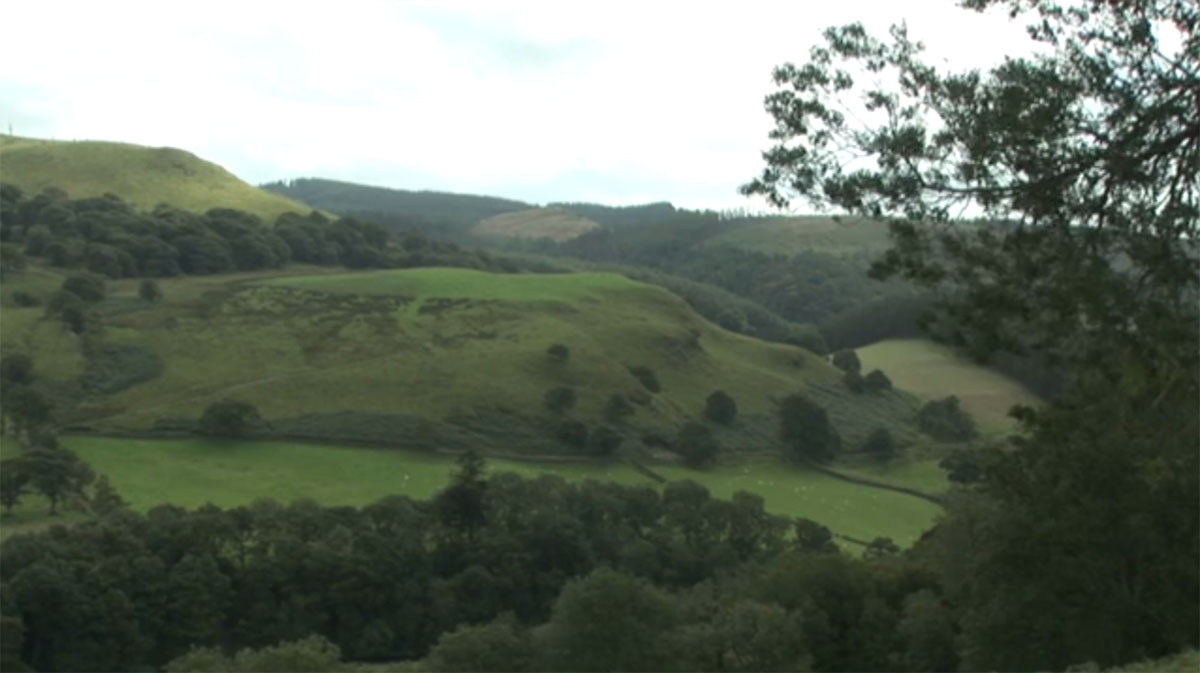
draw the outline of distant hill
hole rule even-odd
[[[470,230],[473,235],[488,237],[503,237],[533,239],[548,239],[556,241],[570,240],[599,227],[596,222],[559,207],[547,207],[506,213],[490,217],[481,221]]]
[[[0,181],[11,183],[31,196],[49,187],[61,188],[72,198],[98,197],[111,192],[140,209],[150,209],[160,203],[195,212],[204,212],[212,208],[232,208],[252,213],[271,223],[283,212],[309,213],[313,208],[298,201],[254,187],[219,166],[180,149],[165,147],[154,148],[132,144],[101,141],[59,141],[0,135]]]
[[[369,214],[372,220],[396,229],[409,225],[415,228],[424,228],[432,225],[453,230],[469,228],[479,221],[496,215],[533,208],[534,204],[487,196],[431,191],[412,191],[315,178],[302,178],[263,184],[263,189],[342,215],[362,216]]]

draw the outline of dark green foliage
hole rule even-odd
[[[227,399],[212,403],[206,408],[199,421],[199,428],[202,433],[209,435],[228,438],[237,438],[246,436],[260,423],[261,419],[257,410],[252,404],[237,400]]]
[[[619,448],[623,441],[622,435],[608,425],[600,425],[593,430],[589,439],[588,444],[590,450],[594,455],[603,456],[607,456],[611,455]]]
[[[74,273],[64,280],[61,289],[71,293],[85,302],[92,303],[102,301],[106,295],[105,281],[102,277],[88,273]]]
[[[535,649],[547,670],[597,671],[647,671],[664,670],[672,663],[670,651],[661,643],[661,636],[678,621],[677,609],[669,596],[646,581],[602,567],[586,577],[568,582],[556,600],[550,622],[535,632]]]
[[[106,475],[100,475],[95,484],[91,504],[93,511],[100,515],[105,515],[126,507],[126,503],[109,481]]]
[[[928,402],[921,408],[916,417],[916,422],[919,429],[926,434],[940,441],[964,441],[975,437],[977,433],[974,422],[970,415],[960,407],[958,398],[952,395],[945,398]]]
[[[737,414],[737,405],[733,398],[721,389],[710,394],[706,399],[704,417],[709,420],[724,425],[731,425],[735,419]]]
[[[565,363],[569,358],[570,353],[568,347],[562,344],[557,343],[550,346],[547,350],[547,354],[551,361],[558,363]]]
[[[12,508],[17,505],[26,493],[29,482],[29,474],[22,467],[20,459],[8,459],[0,462],[0,503],[4,508],[6,514],[11,513]]]
[[[197,647],[167,663],[164,669],[169,673],[320,673],[347,670],[341,659],[341,652],[339,647],[320,635],[311,635],[302,639],[258,648],[245,648],[237,652],[233,658],[227,657],[216,647]]]
[[[76,335],[82,335],[88,330],[89,314],[82,306],[76,305],[67,305],[61,311],[60,316],[63,326],[69,331]]]
[[[437,494],[434,500],[434,505],[440,519],[446,526],[472,537],[477,529],[486,523],[487,517],[484,500],[489,482],[484,478],[485,462],[478,452],[469,449],[457,458],[459,469],[454,475],[450,485]]]
[[[544,397],[544,403],[547,409],[553,413],[563,413],[570,410],[575,405],[577,398],[576,392],[573,388],[566,386],[559,386],[547,390]]]
[[[624,395],[614,393],[607,401],[603,412],[606,420],[612,423],[617,423],[634,414],[634,408]]]
[[[795,531],[795,546],[799,551],[814,553],[838,553],[838,548],[833,539],[831,531],[826,527],[810,519],[802,518],[795,521],[794,525]]]
[[[424,662],[427,670],[435,672],[456,673],[472,673],[480,671],[513,672],[529,670],[534,651],[530,633],[509,613],[487,624],[478,626],[464,625],[451,632],[443,633]]]
[[[637,365],[628,367],[628,371],[641,383],[644,388],[652,393],[656,393],[661,391],[661,386],[654,372],[646,366]]]
[[[31,386],[5,382],[0,388],[0,410],[5,420],[12,422],[15,433],[18,437],[23,433],[33,434],[40,427],[50,421],[52,414],[52,405],[43,394]]]
[[[862,451],[872,455],[882,460],[887,460],[891,458],[895,455],[897,448],[896,442],[888,429],[880,427],[873,430],[862,445]]]
[[[853,394],[863,394],[867,389],[863,377],[856,371],[846,371],[842,378],[842,382]]]
[[[85,305],[82,299],[73,293],[65,290],[61,289],[52,294],[46,305],[45,315],[49,317],[61,317],[64,311],[71,309],[82,311]]]
[[[142,280],[139,284],[138,293],[139,298],[149,303],[159,303],[162,299],[162,293],[158,284],[155,280],[147,278]]]
[[[860,374],[861,370],[861,363],[855,351],[848,349],[842,349],[833,353],[831,357],[831,363],[836,367],[848,373]]]
[[[555,431],[555,436],[564,443],[573,448],[582,448],[587,445],[588,437],[588,430],[586,426],[582,421],[574,420],[565,420],[557,424]]]
[[[683,457],[685,462],[689,467],[698,468],[710,466],[715,460],[719,452],[719,447],[709,428],[701,423],[689,422],[684,424],[680,430],[674,446],[674,451]]]
[[[10,243],[0,243],[0,281],[10,276],[14,273],[24,270],[28,264],[25,256],[18,245]]]
[[[102,347],[97,355],[89,359],[85,370],[80,379],[80,383],[84,390],[92,393],[111,394],[153,379],[160,375],[164,368],[163,360],[152,350],[146,346],[135,344],[109,344]]]
[[[952,482],[959,484],[972,484],[982,480],[985,468],[986,454],[980,449],[954,449],[939,461],[939,467],[947,471],[947,478]]]
[[[902,27],[879,40],[858,24],[829,29],[806,63],[779,67],[766,105],[776,122],[766,168],[745,190],[784,205],[797,196],[811,204],[890,220],[895,245],[873,269],[878,278],[897,275],[940,291],[936,320],[927,323],[934,335],[982,359],[997,352],[1044,361],[1066,376],[1062,394],[1040,409],[1018,411],[1022,435],[982,466],[982,480],[958,495],[930,542],[958,620],[961,670],[1057,670],[1088,660],[1100,668],[1196,647],[1200,639],[1199,510],[1178,505],[1200,501],[1196,443],[1200,428],[1200,277],[1195,270],[1200,211],[1194,186],[1200,181],[1200,111],[1193,96],[1200,84],[1196,5],[1184,2],[1065,3],[969,0],[962,5],[978,11],[999,6],[1024,22],[1036,46],[987,70],[949,70],[931,65]],[[880,120],[865,127],[840,112],[846,101],[870,100]],[[968,425],[933,412],[937,435],[968,436]],[[952,222],[953,214],[971,210],[988,215],[984,222]],[[878,76],[857,77],[864,65]]]
[[[89,466],[83,462],[72,452],[63,448],[36,447],[19,457],[19,470],[27,474],[30,484],[51,502],[50,514],[56,514],[59,502],[68,497],[82,496],[83,490],[95,477]]]
[[[41,300],[35,295],[26,291],[16,291],[11,294],[11,299],[14,305],[21,307],[35,307],[41,305]]]
[[[9,352],[0,357],[0,384],[15,384],[26,385],[32,383],[34,378],[34,368],[32,359],[26,354]]]
[[[783,399],[780,405],[780,437],[787,447],[786,454],[790,460],[810,460],[821,462],[831,460],[840,444],[840,440],[824,408],[801,394],[793,394]]]
[[[889,377],[879,369],[875,369],[866,375],[863,381],[866,391],[873,393],[891,389],[892,383]]]

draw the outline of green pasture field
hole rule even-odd
[[[147,440],[70,436],[62,440],[98,473],[107,475],[114,486],[134,508],[143,511],[163,502],[191,508],[210,503],[223,507],[245,505],[261,497],[285,502],[310,497],[325,505],[364,505],[388,495],[405,495],[420,499],[428,498],[445,486],[456,467],[452,456],[393,449],[369,449],[280,442],[236,442],[201,440]],[[776,462],[723,466],[707,472],[659,465],[652,469],[671,480],[689,479],[705,485],[715,497],[728,498],[741,489],[763,496],[768,512],[810,518],[841,534],[867,540],[886,535],[902,545],[910,544],[931,525],[939,510],[935,505],[911,496],[850,483]],[[574,482],[590,479],[634,485],[658,485],[626,463],[532,463],[488,458],[487,472],[512,471],[529,477],[551,472]],[[4,535],[58,522],[72,522],[81,517],[74,513],[54,518],[45,515],[46,503],[35,498],[21,504],[12,518],[3,520]]]
[[[737,222],[706,241],[706,245],[726,245],[750,251],[773,255],[779,254],[792,255],[805,251],[819,252],[841,256],[879,253],[891,246],[886,223],[855,217],[798,216],[759,219],[748,222]]]
[[[1041,399],[1016,381],[998,372],[976,364],[954,352],[949,348],[925,339],[889,339],[856,350],[865,372],[877,368],[884,371],[896,386],[927,399],[937,399],[952,394],[960,399],[962,407],[974,417],[981,431],[986,434],[998,434],[1012,431],[1016,423],[1007,415],[1010,408],[1015,404],[1034,405],[1040,403]]]

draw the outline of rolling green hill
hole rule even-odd
[[[283,212],[309,213],[312,208],[300,202],[251,186],[217,165],[175,148],[154,148],[124,143],[96,141],[57,141],[2,135],[0,139],[0,181],[12,183],[31,196],[50,186],[62,189],[74,198],[97,197],[111,192],[140,209],[149,209],[164,202],[185,210],[204,212],[212,208],[233,208],[256,214],[270,224]]]
[[[876,254],[885,250],[890,246],[887,223],[861,218],[818,216],[794,216],[790,217],[760,217],[732,221],[723,231],[707,239],[707,245],[724,245],[744,250],[772,255],[792,255],[806,251],[823,253],[838,256]]]
[[[699,417],[708,394],[722,388],[736,399],[741,414],[732,429],[716,428],[718,440],[731,451],[776,452],[775,404],[783,396],[801,389],[825,406],[851,450],[876,426],[890,426],[903,439],[916,439],[909,424],[918,400],[901,391],[872,396],[852,395],[841,385],[839,372],[807,350],[733,334],[702,319],[679,298],[661,289],[608,273],[520,275],[437,268],[355,273],[325,273],[295,267],[284,274],[249,273],[228,277],[191,277],[159,281],[167,301],[155,306],[136,300],[137,280],[110,282],[110,298],[97,307],[104,318],[104,343],[124,355],[84,357],[81,343],[58,322],[42,318],[43,309],[6,306],[0,331],[5,349],[28,351],[58,397],[61,420],[103,431],[137,431],[195,420],[210,402],[233,396],[255,403],[277,434],[329,440],[398,441],[417,446],[454,448],[469,445],[521,453],[580,453],[555,437],[562,420],[577,419],[593,429],[604,422],[605,405],[615,393],[632,401],[635,414],[615,424],[632,446],[647,435],[670,441],[680,423]],[[57,282],[56,271],[37,267],[5,283],[10,291],[25,289],[44,296]],[[579,396],[575,408],[560,417],[549,413],[542,402],[547,389],[571,385]],[[135,385],[120,378],[130,358],[161,361],[161,374]],[[651,368],[661,383],[662,392],[650,394],[629,371],[632,365]],[[571,349],[568,362],[554,363],[545,352],[555,342]],[[91,367],[90,391],[79,383]]]

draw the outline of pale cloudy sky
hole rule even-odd
[[[220,164],[251,183],[313,175],[398,188],[484,193],[542,203],[567,199],[626,204],[663,200],[694,208],[759,207],[736,191],[758,172],[771,123],[761,101],[772,89],[771,68],[787,60],[802,61],[825,27],[860,20],[881,35],[891,23],[907,20],[910,35],[926,42],[931,56],[956,68],[986,66],[1027,48],[1022,28],[1001,14],[980,15],[957,8],[952,0],[794,0],[790,2],[480,2],[267,2],[54,2],[7,2],[0,13],[0,125],[22,135],[63,139],[101,139],[183,148]]]

